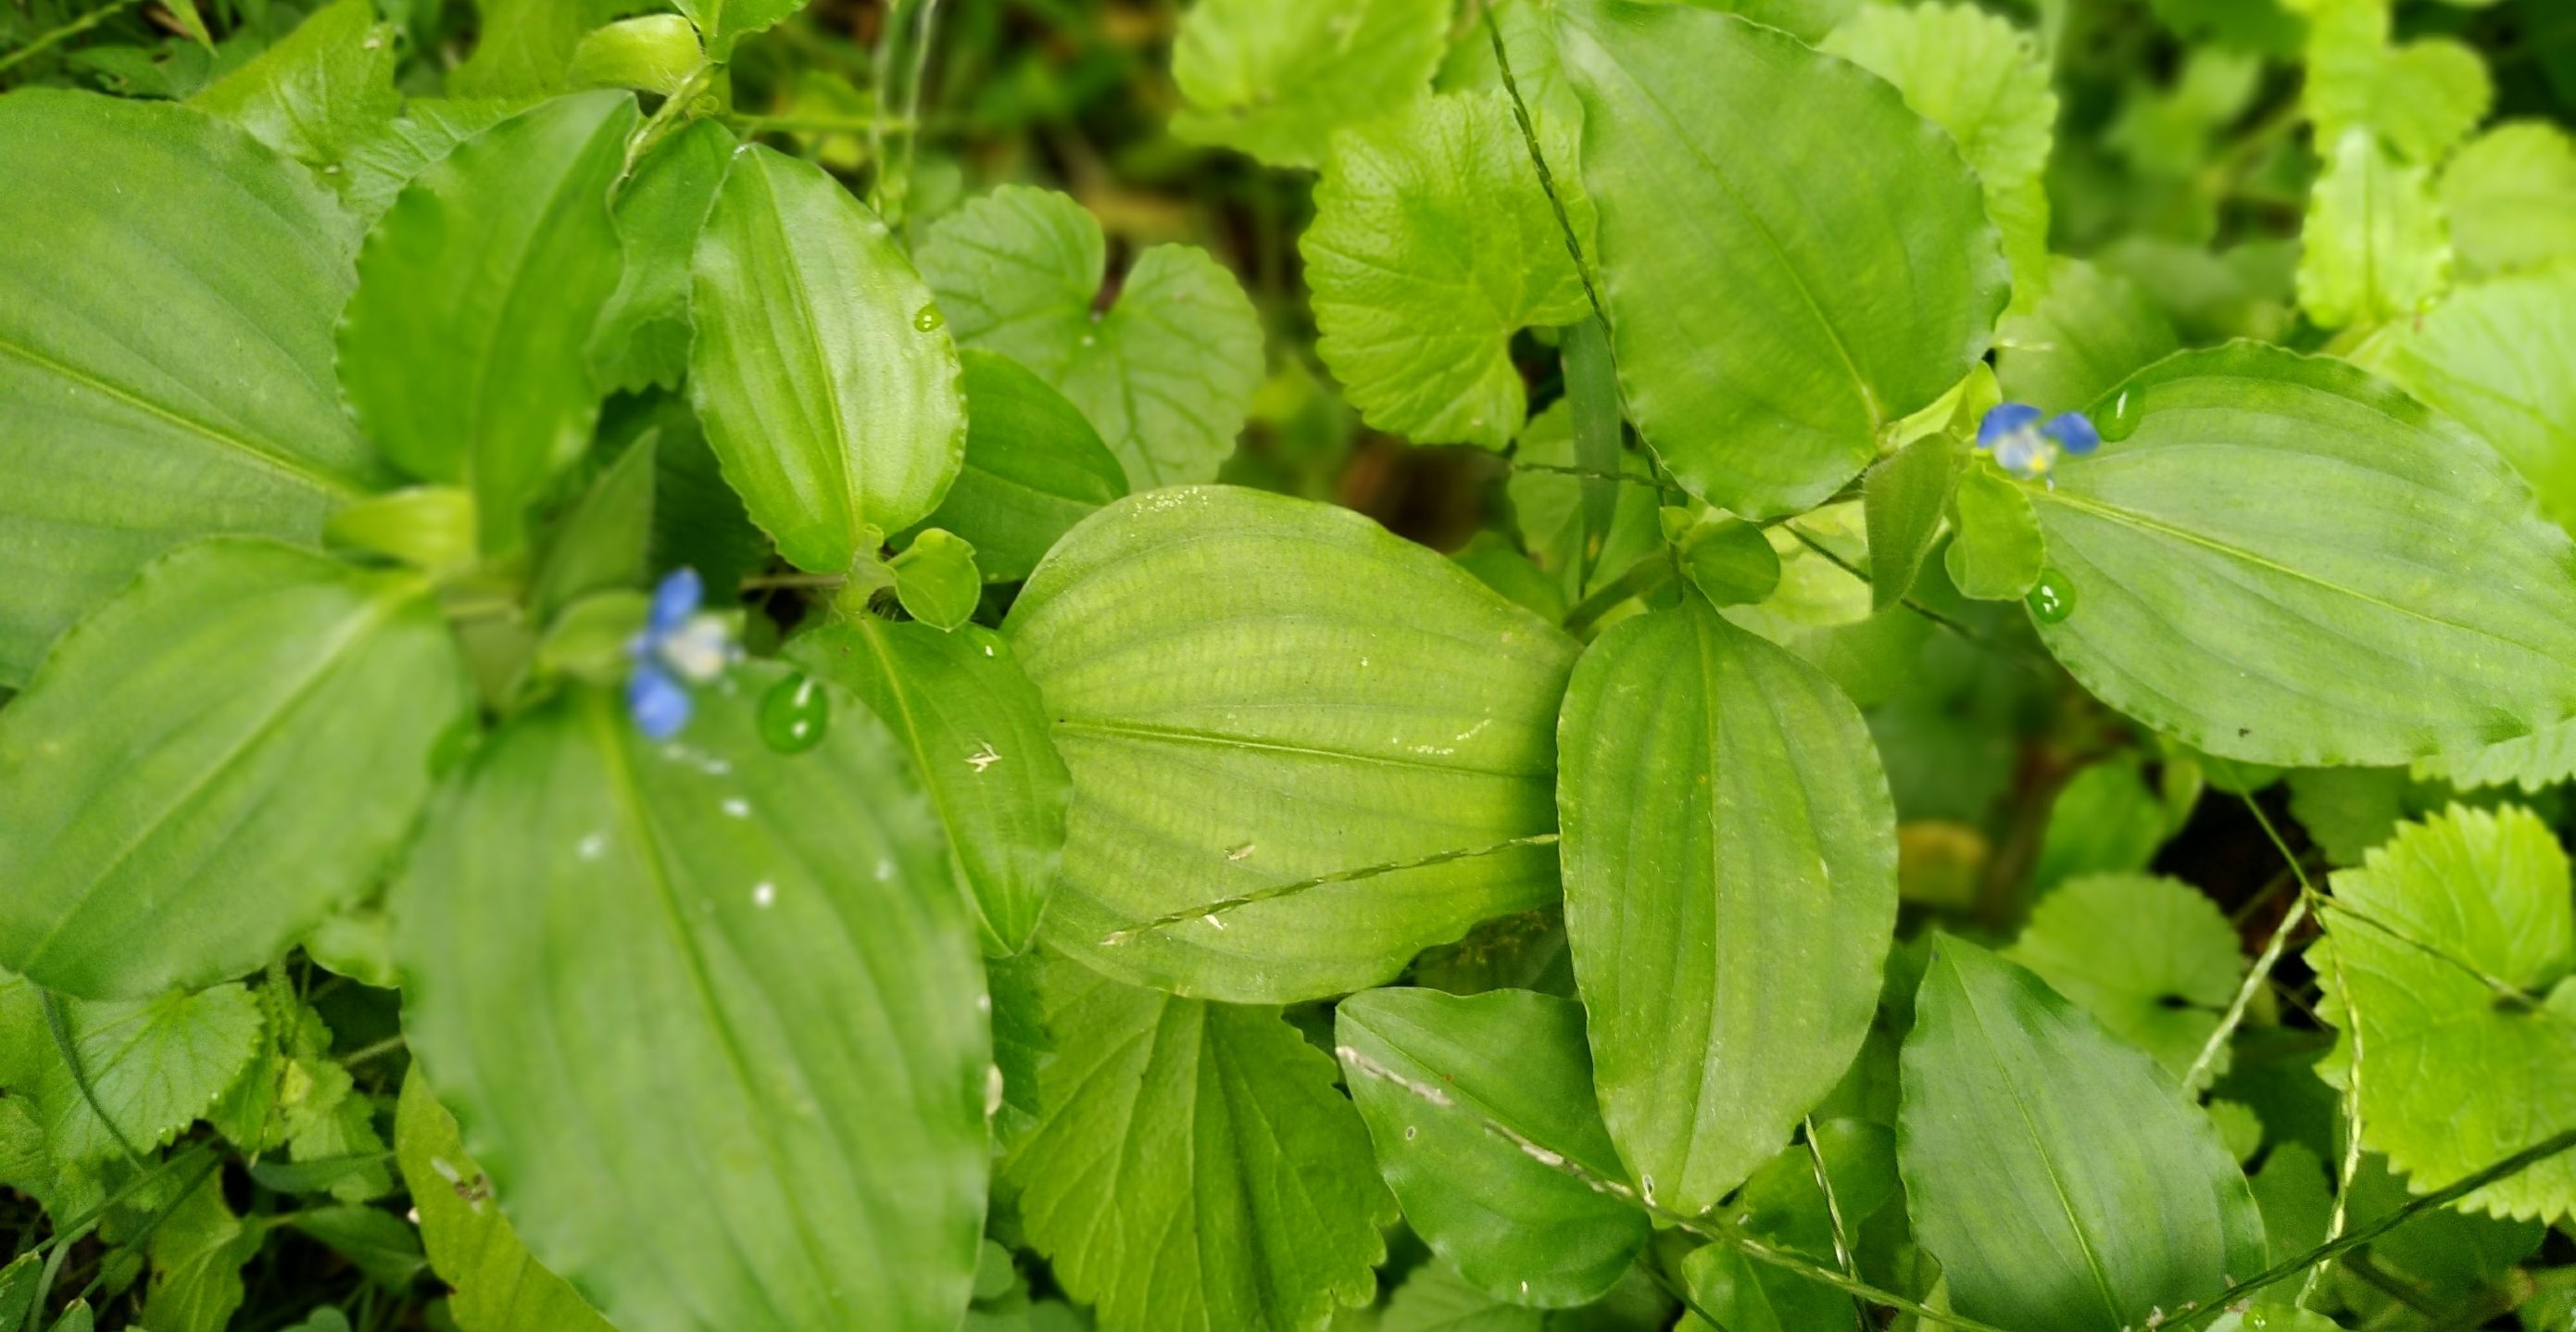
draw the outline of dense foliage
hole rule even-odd
[[[0,9],[0,1144],[1,1331],[930,1332],[1656,1332],[2576,1329],[2576,539],[2576,19],[2560,0],[1194,0],[336,0],[15,0]]]

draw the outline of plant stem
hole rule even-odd
[[[138,0],[112,0],[109,4],[81,16],[62,26],[40,35],[21,48],[0,58],[0,73],[62,42],[88,31],[135,4]]]

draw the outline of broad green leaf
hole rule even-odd
[[[693,413],[680,397],[664,397],[655,402],[648,419],[656,432],[656,469],[649,569],[696,568],[709,586],[728,587],[766,563],[771,555],[770,542],[746,514],[741,498],[723,478],[720,465]]]
[[[339,0],[315,11],[282,40],[189,99],[198,108],[239,125],[276,150],[317,169],[336,174],[352,150],[387,127],[402,107],[393,82],[397,59],[397,27],[378,23],[370,0]]]
[[[2028,312],[2009,316],[2001,326],[1995,372],[2005,399],[2039,405],[2050,412],[2077,409],[2096,400],[2127,377],[2178,349],[2181,344],[2171,323],[2136,281],[2080,260],[2052,259],[2046,295]]]
[[[582,38],[588,31],[636,7],[632,0],[474,0],[478,18],[474,51],[446,77],[449,94],[464,98],[507,97],[529,100],[568,90],[570,64]]]
[[[2355,130],[2336,141],[2324,171],[2317,178],[2304,228],[2297,284],[2299,302],[2314,321],[2325,328],[2376,324],[2413,314],[2440,293],[2449,282],[2451,255],[2443,212],[2433,196],[2426,168],[2399,164],[2365,132]]]
[[[1513,460],[1535,466],[1513,471],[1505,484],[1526,549],[1541,569],[1557,577],[1567,605],[1578,603],[1589,589],[1614,579],[1638,559],[1661,548],[1657,492],[1645,454],[1633,449],[1620,452],[1617,473],[1632,480],[1615,483],[1612,515],[1597,550],[1586,553],[1583,479],[1553,469],[1578,467],[1569,403],[1561,399],[1531,419],[1514,446]]]
[[[1941,1262],[1953,1311],[2030,1332],[2122,1332],[2264,1269],[2267,1255],[2262,1221],[2245,1178],[2209,1121],[2146,1055],[2108,1036],[2094,1021],[2027,971],[1956,938],[1940,936],[1915,1001],[1915,1026],[1904,1047],[1898,1151],[1916,1237]]]
[[[2441,780],[2464,789],[2516,784],[2526,791],[2537,792],[2552,784],[2576,778],[2576,718],[2556,726],[2464,754],[2418,760],[2414,768],[2419,775]]]
[[[649,435],[631,444],[606,467],[556,524],[538,567],[531,592],[534,611],[542,618],[553,619],[563,608],[592,593],[638,587],[648,572],[650,518],[654,505],[658,440]]]
[[[1007,185],[933,225],[916,258],[960,344],[1008,354],[1036,373],[1081,409],[1124,466],[1130,489],[1210,480],[1232,449],[1262,376],[1261,328],[1236,278],[1201,251],[1187,246],[1154,245],[1135,259],[1105,312],[1094,307],[1106,273],[1105,242],[1097,219],[1065,194]]]
[[[2031,590],[2040,580],[2047,552],[2028,490],[1982,459],[1965,468],[1953,493],[1953,538],[1947,545],[1944,560],[1946,574],[1962,596],[1980,600],[2016,600]]]
[[[264,1238],[264,1230],[244,1226],[225,1200],[221,1176],[209,1175],[161,1214],[145,1241],[153,1269],[141,1316],[133,1325],[142,1332],[224,1332],[247,1296],[242,1267],[258,1253]]]
[[[2452,243],[2462,270],[2469,275],[2544,267],[2576,256],[2576,144],[2563,129],[2544,121],[2522,120],[2501,124],[2465,144],[2445,167],[2438,183],[2439,198],[2450,223]]]
[[[372,229],[358,260],[359,284],[338,329],[338,376],[351,411],[389,459],[421,479],[466,485],[475,493],[485,549],[514,550],[522,539],[526,505],[588,445],[600,405],[583,352],[603,305],[618,283],[617,242],[607,196],[622,167],[625,140],[638,121],[631,96],[600,91],[551,102],[481,133],[420,174]]]
[[[1498,92],[1421,97],[1404,114],[1338,133],[1315,194],[1316,218],[1299,242],[1319,333],[1316,349],[1367,423],[1423,444],[1468,443],[1499,450],[1518,433],[1526,415],[1524,381],[1509,354],[1510,337],[1523,327],[1570,324],[1591,312],[1553,205],[1541,189],[1509,102]],[[1579,231],[1590,230],[1589,203],[1576,193],[1567,203]],[[1570,162],[1572,138],[1566,134],[1551,157]]]
[[[2391,763],[2475,747],[2564,721],[2576,703],[2576,544],[2534,512],[2526,485],[2479,440],[2382,383],[2345,365],[2243,343],[2172,357],[2129,381],[2093,413],[2124,437],[2056,467],[2054,489],[2029,491],[2046,533],[2049,563],[2072,591],[2071,613],[2036,625],[2043,642],[2096,697],[2204,752],[2251,762],[2307,767]]]
[[[531,102],[515,98],[452,99],[410,98],[402,115],[349,149],[341,171],[324,177],[338,190],[341,201],[361,226],[371,226],[394,202],[408,183],[424,169],[445,158],[458,144],[523,111]]]
[[[943,529],[931,528],[921,532],[887,566],[902,606],[914,619],[946,631],[968,623],[979,603],[983,585],[972,545]]]
[[[787,650],[788,659],[846,688],[874,711],[903,743],[948,835],[988,955],[1007,957],[1030,943],[1061,866],[1070,781],[1050,739],[1045,707],[1001,636],[972,625],[950,633],[924,624],[889,622],[865,615],[847,617],[795,638]]]
[[[1264,0],[1198,0],[1183,19],[1173,47],[1172,76],[1189,104],[1172,116],[1172,134],[1183,141],[1235,148],[1276,167],[1314,167],[1324,155],[1333,130],[1391,113],[1425,91],[1442,58],[1451,11],[1445,0],[1314,0],[1290,5]]]
[[[719,61],[729,60],[734,45],[740,38],[772,27],[804,7],[804,0],[679,0],[678,7],[704,34],[709,58]],[[881,33],[879,40],[888,40],[891,34]]]
[[[788,561],[813,572],[844,572],[857,554],[875,548],[864,529],[900,530],[931,513],[958,470],[967,430],[957,353],[922,280],[882,222],[820,167],[755,146],[737,156],[697,244],[689,383],[693,402],[727,478]]]
[[[1359,1116],[1333,1085],[1335,1065],[1270,1008],[1207,1003],[1124,985],[1070,963],[1055,960],[1043,972],[1045,1020],[1059,1047],[1040,1075],[1043,1117],[1003,1168],[1017,1188],[1026,1234],[1071,1295],[1094,1306],[1104,1327],[1126,1332],[1183,1332],[1219,1328],[1258,1332],[1304,1332],[1324,1326],[1337,1305],[1366,1304],[1376,1292],[1371,1270],[1385,1254],[1378,1228],[1394,1219],[1394,1206],[1369,1167],[1369,1141]]]
[[[1911,110],[1947,130],[1982,185],[1987,213],[2001,231],[2003,249],[2011,270],[2015,309],[2027,309],[2044,293],[2049,277],[2049,208],[2041,177],[2050,153],[2058,102],[2049,85],[2049,69],[2035,42],[2010,22],[1969,5],[1933,3],[1913,7],[1863,6],[1819,44],[1822,50],[1851,61],[1897,86]]]
[[[1782,564],[1765,528],[1733,517],[1718,517],[1693,524],[1681,532],[1674,545],[1684,576],[1714,607],[1757,604],[1770,596],[1781,581]]]
[[[1014,583],[1026,578],[1049,548],[1082,517],[1127,493],[1124,469],[1077,407],[1020,363],[994,352],[969,348],[960,352],[970,423],[960,472],[928,523],[954,532],[972,543],[985,579]]]
[[[2406,161],[2429,165],[2439,162],[2485,115],[2495,92],[2484,63],[2472,48],[2452,39],[2432,37],[2397,45],[2389,41],[2393,6],[2384,0],[2320,0],[2310,6],[2305,99],[2320,144],[2336,143],[2356,128],[2377,136]]]
[[[342,414],[331,378],[331,327],[351,289],[354,234],[338,207],[305,171],[237,128],[178,106],[31,87],[0,99],[0,235],[0,399],[9,405],[0,451],[0,686],[21,686],[52,638],[172,544],[225,531],[313,540],[331,509],[384,483],[390,475]]]
[[[2548,1231],[2534,1221],[2513,1221],[2445,1207],[2426,1211],[2373,1241],[2365,1253],[2380,1272],[2423,1294],[2434,1307],[2464,1307],[2495,1298],[2496,1288],[2520,1285],[2517,1265],[2534,1255]],[[2363,1225],[2395,1211],[2413,1200],[2408,1183],[2390,1170],[2385,1157],[2366,1153],[2349,1188],[2347,1225]],[[2356,1313],[2380,1312],[2381,1321],[2404,1318],[2385,1310],[2387,1292],[2365,1287],[2348,1266],[2338,1274],[2348,1309]]]
[[[1346,1084],[1369,1127],[1379,1167],[1414,1230],[1471,1283],[1498,1298],[1541,1307],[1567,1307],[1597,1298],[1619,1280],[1649,1236],[1645,1214],[1492,1133],[1488,1119],[1605,1180],[1626,1176],[1595,1106],[1580,1004],[1516,989],[1462,998],[1427,989],[1376,989],[1344,999],[1336,1009],[1336,1036]]]
[[[1573,672],[1558,729],[1567,931],[1590,1029],[1600,1101],[1613,1140],[1647,1198],[1686,1213],[1708,1208],[1774,1152],[1847,1067],[1873,1018],[1896,900],[1895,816],[1875,751],[1856,708],[1816,670],[1694,601],[1625,621],[1595,641]]]
[[[985,1090],[990,1069],[984,984],[938,828],[896,741],[854,700],[836,694],[832,727],[814,750],[782,755],[761,741],[756,701],[783,671],[743,667],[734,690],[705,689],[679,742],[646,741],[609,692],[581,688],[510,721],[430,817],[393,894],[407,1033],[420,1069],[456,1115],[532,1255],[579,1286],[625,1332],[673,1329],[951,1328],[968,1297],[986,1192]]]
[[[2390,380],[2416,398],[2470,427],[2512,462],[2539,494],[2545,512],[2576,531],[2576,377],[2564,372],[2576,359],[2576,269],[2549,274],[2501,279],[2464,288],[2428,314],[2390,327],[2364,344],[2352,359]]]
[[[1939,399],[1984,355],[2008,293],[2004,260],[1973,174],[1948,138],[1875,77],[1742,19],[1691,8],[1586,0],[1560,8],[1559,42],[1586,114],[1580,173],[1598,211],[1600,263],[1620,374],[1632,420],[1686,490],[1748,519],[1806,509],[1829,496],[1878,454],[1880,430]]]
[[[1544,1332],[1549,1315],[1540,1310],[1496,1299],[1472,1285],[1444,1263],[1435,1260],[1419,1264],[1394,1291],[1377,1326],[1377,1332]]]
[[[2006,957],[2032,971],[2060,993],[2085,1008],[2107,1031],[2148,1052],[2177,1080],[2188,1071],[2236,992],[2242,970],[2237,933],[2211,898],[2180,881],[2136,872],[2075,877],[2041,900]],[[2227,1071],[2226,1047],[2222,1046],[2209,1071],[2214,1077]]]
[[[1492,18],[1511,66],[1520,101],[1544,143],[1572,145],[1579,138],[1583,111],[1560,63],[1554,32],[1554,14],[1548,0],[1496,0],[1485,8]],[[1504,86],[1489,36],[1476,30],[1453,44],[1435,82],[1440,92],[1503,92]],[[1559,158],[1552,151],[1548,157],[1561,185],[1574,173],[1571,157]]]
[[[2576,1123],[2576,938],[2568,857],[2547,825],[2527,810],[2509,806],[2492,812],[2454,807],[2424,822],[2407,824],[2360,867],[2334,873],[2324,939],[2308,948],[2307,959],[2329,994],[2323,1014],[2340,1032],[2332,1078],[2346,1082],[2358,1031],[2362,1135],[2419,1193],[2437,1189]],[[2576,1209],[2576,1163],[2561,1155],[2472,1193],[2461,1208],[2514,1218],[2562,1217]],[[2532,996],[2528,1001],[2504,998],[2498,987]]]
[[[466,679],[425,581],[411,574],[364,572],[316,554],[258,539],[224,539],[187,546],[148,567],[128,590],[69,632],[0,719],[0,920],[0,963],[54,990],[95,998],[147,996],[175,985],[202,985],[254,970],[313,924],[367,892],[408,833],[430,787],[433,746],[471,715]]]
[[[0,1063],[0,1084],[35,1110],[47,1153],[59,1168],[125,1159],[128,1148],[145,1153],[169,1142],[203,1115],[250,1063],[260,1043],[263,1022],[258,1004],[245,987],[230,983],[191,994],[175,991],[136,1001],[61,1001],[63,1032],[81,1062],[78,1078],[64,1061],[40,992],[27,980],[0,974],[0,1019],[9,1029]]]
[[[622,274],[585,348],[592,372],[601,385],[636,393],[649,386],[678,387],[687,369],[691,336],[690,309],[693,249],[726,175],[736,145],[733,137],[718,119],[692,121],[641,159],[617,191],[611,215],[621,243]]]
[[[2176,809],[2149,788],[2136,762],[2116,758],[2084,767],[2059,789],[2050,805],[2047,828],[2029,879],[2033,896],[2044,897],[2063,881],[2090,874],[2123,874],[2143,870],[2191,809],[2187,803]]]
[[[567,80],[575,88],[613,87],[647,91],[664,96],[675,95],[707,61],[692,21],[678,14],[655,13],[614,22],[585,34],[575,49],[567,71]]]
[[[1863,502],[1870,557],[1870,607],[1873,613],[1897,606],[1912,588],[1941,531],[1952,492],[1958,483],[1965,455],[1958,441],[1944,433],[1935,433],[1910,444],[1873,466],[1863,484]]]
[[[455,1120],[437,1101],[417,1068],[404,1081],[396,1113],[395,1144],[400,1166],[419,1215],[420,1238],[434,1272],[454,1290],[447,1305],[461,1332],[516,1332],[544,1328],[551,1332],[612,1332],[607,1323],[562,1279],[535,1262],[500,1209],[487,1176],[464,1149]]]
[[[1383,983],[1424,947],[1455,939],[1480,919],[1547,904],[1558,893],[1555,852],[1526,841],[1552,831],[1553,717],[1576,646],[1445,559],[1347,510],[1225,486],[1149,491],[1109,506],[1074,528],[1025,585],[1005,629],[1054,721],[1053,738],[1074,780],[1062,885],[1045,919],[1048,942],[1125,979],[1236,1001],[1289,1002]],[[1151,930],[1142,923],[1215,900],[1324,877],[1334,880],[1221,915]]]

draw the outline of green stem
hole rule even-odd
[[[2303,891],[2278,926],[2244,980],[2218,1025],[2204,1043],[2181,1082],[2187,1092],[2196,1088],[2243,1019],[2253,996],[2267,981],[2291,936],[2305,919],[2309,905],[2304,870],[2298,874]]]
[[[0,58],[0,72],[4,72],[18,64],[62,42],[96,27],[135,4],[138,0],[112,0],[108,4],[37,37],[23,47]]]
[[[1604,615],[1627,600],[1653,591],[1679,577],[1673,561],[1662,553],[1641,558],[1618,576],[1586,597],[1568,613],[1564,625],[1568,632],[1580,637]]]
[[[1612,322],[1593,281],[1580,240],[1558,191],[1518,85],[1497,23],[1489,7],[1482,16],[1500,76],[1509,98],[1530,159],[1542,189],[1550,203],[1588,301],[1604,329]]]

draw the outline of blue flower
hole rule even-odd
[[[682,567],[667,575],[654,591],[645,627],[628,645],[635,664],[627,689],[628,708],[639,730],[654,740],[668,739],[684,727],[692,712],[691,687],[715,680],[741,655],[722,616],[700,610],[704,594],[702,579],[692,568]]]
[[[2040,408],[2027,404],[2006,402],[1989,410],[1981,420],[1976,441],[1978,449],[1990,451],[1998,464],[2013,475],[2026,479],[2044,476],[2053,468],[2060,450],[2077,456],[2094,452],[2102,441],[2094,424],[2080,412],[2066,412],[2044,419]]]

